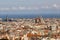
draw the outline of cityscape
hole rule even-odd
[[[0,19],[0,39],[3,40],[60,40],[60,18],[44,18],[41,16],[42,17],[30,18],[10,18],[10,20],[7,16],[4,20],[1,18]]]
[[[0,40],[60,40],[60,0],[0,0]]]

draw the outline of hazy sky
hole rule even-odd
[[[60,13],[59,10],[60,12],[60,0],[0,0],[0,13],[2,12],[8,12],[15,11],[26,12],[29,13],[27,12],[32,12],[32,13],[34,12],[39,13],[43,13],[41,12],[45,13],[43,12],[50,13],[48,12],[53,13]],[[3,13],[3,14],[4,14],[5,13]]]

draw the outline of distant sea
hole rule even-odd
[[[42,16],[44,18],[60,18],[60,14],[2,14],[1,13],[0,18],[6,18],[7,15],[9,19],[10,18],[35,18],[39,16],[39,17]]]

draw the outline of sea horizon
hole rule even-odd
[[[1,13],[0,18],[6,18],[7,15],[8,17],[9,18],[32,18],[41,17],[42,16],[44,18],[60,18],[60,14],[2,14]]]

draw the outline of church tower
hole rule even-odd
[[[45,23],[43,17],[41,16],[42,17],[35,18],[35,23]]]

